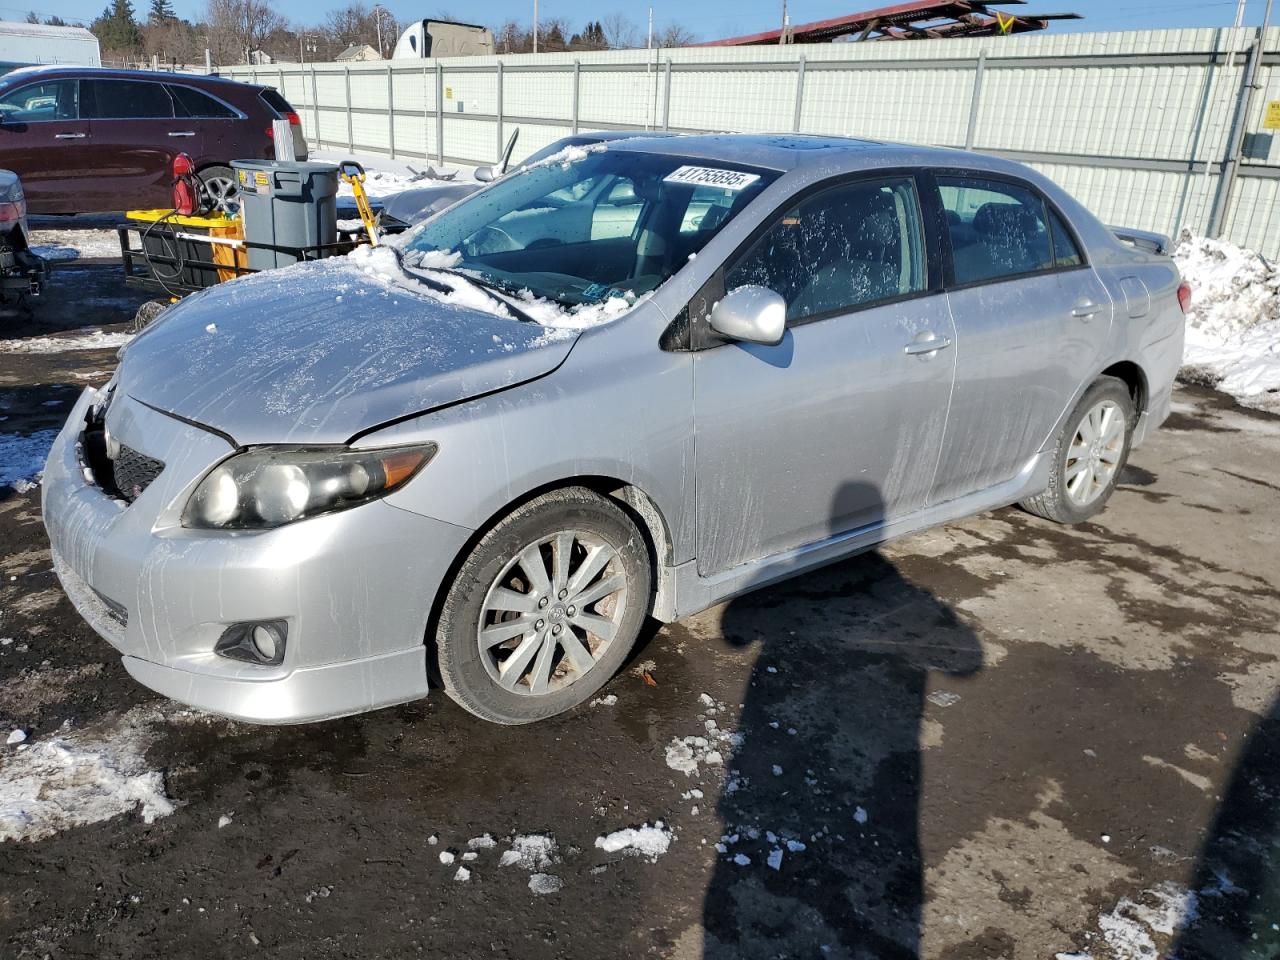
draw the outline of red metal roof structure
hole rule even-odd
[[[989,9],[996,5],[1024,4],[1027,0],[916,0],[910,2],[789,27],[787,43],[817,43],[852,37],[857,40],[895,40],[989,36],[1044,30],[1052,20],[1080,19],[1076,13],[1020,15]],[[782,29],[708,42],[703,46],[732,46],[778,44],[782,37]]]

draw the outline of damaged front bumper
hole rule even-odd
[[[181,511],[199,479],[234,449],[225,438],[171,418],[123,395],[112,399],[105,424],[115,440],[163,466],[131,503],[103,491],[83,462],[82,432],[87,415],[103,396],[91,387],[81,396],[49,454],[43,481],[43,511],[58,577],[72,602],[91,627],[121,653],[125,667],[138,681],[175,700],[233,718],[266,723],[290,723],[341,716],[423,697],[427,692],[425,633],[430,607],[445,573],[470,531],[379,502],[261,532],[200,532],[181,527]],[[277,665],[250,663],[215,654],[216,641],[233,624],[274,620],[288,625],[283,660]]]

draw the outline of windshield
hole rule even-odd
[[[550,161],[514,174],[441,213],[409,238],[404,248],[406,266],[440,259],[423,256],[433,251],[448,255],[450,264],[513,294],[524,291],[570,308],[622,298],[630,302],[659,286],[685,264],[731,219],[777,177],[778,173],[709,161],[700,164],[666,155],[578,148]]]

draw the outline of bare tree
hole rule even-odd
[[[640,41],[640,31],[636,24],[624,13],[620,11],[615,11],[601,20],[607,44],[612,49],[634,48],[642,45]]]
[[[667,48],[689,46],[696,42],[697,36],[681,24],[672,22],[655,39],[655,44],[661,48]]]
[[[209,33],[209,47],[218,64],[240,63],[249,52],[261,48],[270,36],[282,30],[286,25],[284,18],[273,10],[266,0],[208,0],[206,22]]]

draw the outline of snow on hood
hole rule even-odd
[[[576,341],[576,328],[554,328],[517,321],[485,291],[461,284],[454,294],[436,294],[401,271],[392,250],[363,248],[355,254],[265,272],[211,288],[174,306],[126,349],[120,370],[119,387],[139,401],[228,433],[238,444],[298,442],[337,443],[378,424],[533,380],[557,368]]]
[[[1195,236],[1184,230],[1173,257],[1183,277],[1191,287],[1192,294],[1187,323],[1184,365],[1206,372],[1215,382],[1216,387],[1248,405],[1280,410],[1280,270],[1255,253],[1228,242]]]

